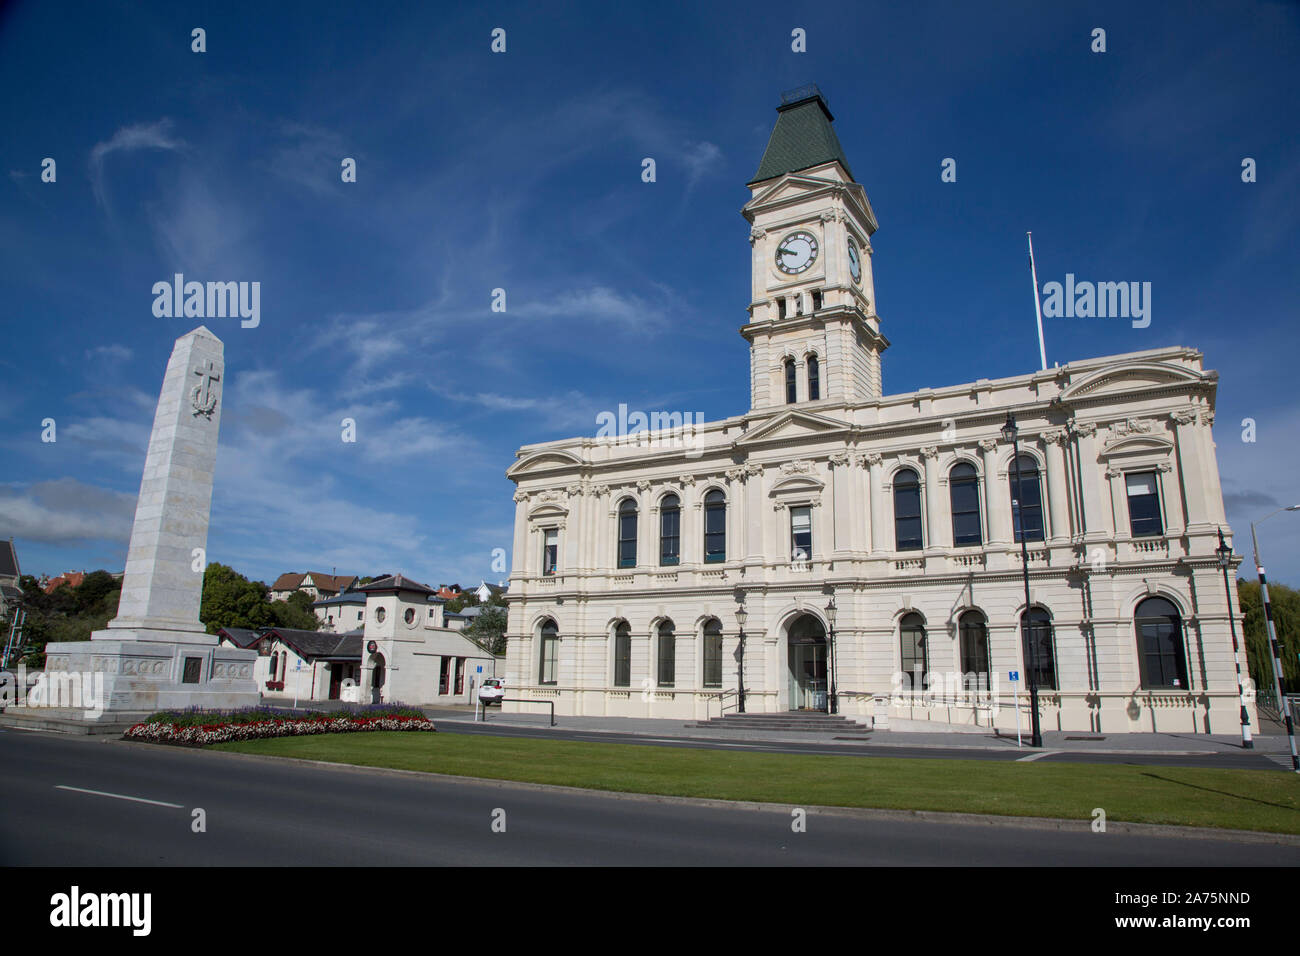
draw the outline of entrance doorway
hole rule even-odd
[[[805,614],[796,619],[790,627],[788,638],[788,696],[790,709],[797,711],[827,711],[827,648],[825,630],[820,620],[811,615]]]
[[[382,691],[385,681],[385,661],[382,654],[375,654],[372,659],[373,663],[371,689],[371,703],[376,704],[382,703]]]

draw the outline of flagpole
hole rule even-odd
[[[1031,273],[1034,289],[1034,297],[1041,365],[1042,370],[1047,370],[1047,362],[1045,350],[1040,301],[1032,243],[1032,232],[1027,232]]]

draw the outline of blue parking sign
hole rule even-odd
[[[1019,671],[1009,671],[1009,680],[1014,683],[1019,681]]]

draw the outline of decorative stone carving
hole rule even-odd
[[[1201,414],[1201,424],[1208,426],[1213,426],[1215,417],[1214,411],[1208,410],[1204,410]]]
[[[193,387],[190,394],[191,405],[195,416],[203,416],[210,419],[216,408],[219,391],[217,384],[220,380],[221,376],[214,362],[209,360],[205,366],[201,364],[192,371],[199,379],[199,384]]]
[[[696,483],[695,475],[688,474],[679,476],[678,481],[679,484],[684,487],[692,486]]]
[[[528,493],[522,490],[516,490],[513,497],[514,503],[524,503],[528,501],[530,497]]]
[[[736,482],[743,482],[745,478],[745,470],[741,467],[735,467],[737,468],[728,469],[725,473],[726,477],[731,481]]]
[[[760,227],[755,226],[750,229],[749,240],[751,245],[762,239],[766,236],[766,231]]]
[[[829,456],[829,463],[831,467],[841,467],[845,465],[849,462],[849,456],[847,452],[837,452]]]
[[[830,223],[835,221],[837,217],[835,210],[823,210],[820,214],[820,220],[824,223]]]
[[[931,445],[921,447],[920,451],[922,456],[927,459],[937,458],[938,454],[937,446]]]
[[[1170,418],[1176,423],[1182,425],[1189,425],[1195,423],[1197,419],[1197,409],[1193,407],[1178,410],[1170,413]]]
[[[866,464],[871,467],[879,466],[882,462],[883,458],[881,454],[876,452],[868,452],[863,457]]]
[[[597,495],[602,497],[609,494],[610,490],[610,486],[607,484],[598,484],[592,488],[593,492]]]
[[[1097,423],[1092,421],[1080,421],[1075,418],[1071,418],[1068,423],[1069,429],[1075,434],[1079,436],[1091,436],[1095,434],[1097,430]]]
[[[1068,442],[1069,436],[1065,429],[1049,429],[1042,433],[1041,437],[1047,444],[1054,444],[1063,445]]]
[[[812,467],[811,463],[805,460],[796,460],[782,463],[781,468],[782,474],[807,474],[812,471]]]
[[[998,442],[994,439],[988,438],[978,440],[979,447],[985,452],[991,452],[996,450],[998,446]]]
[[[1121,422],[1111,425],[1112,432],[1117,436],[1125,436],[1133,434],[1143,434],[1152,433],[1155,424],[1150,420],[1133,418],[1131,417]]]
[[[643,492],[648,491],[651,487],[652,482],[648,479],[639,479],[636,483],[637,489]]]
[[[564,491],[571,497],[576,497],[581,495],[584,490],[580,484],[569,484]]]

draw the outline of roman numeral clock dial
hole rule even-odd
[[[782,272],[792,275],[800,274],[810,268],[816,260],[818,253],[818,243],[813,235],[804,231],[798,231],[786,236],[777,247],[775,261],[777,268]]]

